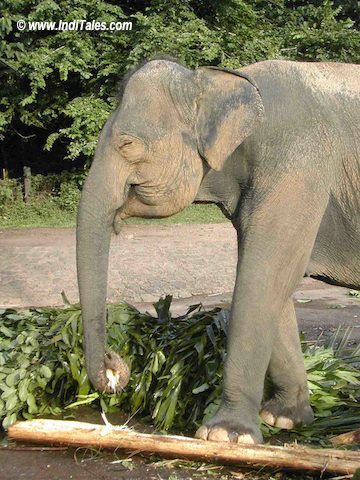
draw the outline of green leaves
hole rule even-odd
[[[349,296],[360,299],[360,290],[350,290],[349,292]]]
[[[115,104],[106,102],[92,95],[87,96],[83,95],[73,99],[64,109],[63,113],[70,123],[69,127],[62,128],[55,132],[50,134],[44,146],[45,150],[51,150],[55,142],[59,140],[70,140],[67,158],[73,160],[82,155],[89,158],[93,156],[98,139],[99,133]]]
[[[126,57],[125,50],[131,38],[131,32],[50,31],[44,32],[26,30],[20,33],[16,28],[16,20],[21,19],[28,21],[52,21],[81,19],[110,22],[124,21],[126,18],[121,7],[104,1],[88,0],[65,0],[60,4],[53,2],[16,2],[5,0],[2,4],[2,18],[0,24],[0,55],[2,68],[1,75],[3,80],[0,85],[0,132],[5,133],[5,150],[21,143],[25,157],[25,164],[34,166],[35,162],[32,157],[39,155],[43,161],[47,159],[51,161],[55,151],[57,162],[62,162],[65,155],[71,160],[82,156],[89,162],[94,152],[95,140],[113,103],[116,86],[125,69]],[[43,151],[44,147],[50,149],[59,137],[61,141],[57,142],[51,154]],[[27,156],[29,144],[38,153]],[[15,123],[24,136],[14,134]]]
[[[16,413],[11,413],[13,414],[6,415],[2,423],[2,425],[4,429],[8,429],[14,422],[15,424],[16,418],[17,420]]]
[[[1,61],[0,104],[0,132],[6,137],[2,142],[3,155],[15,163],[13,151],[20,148],[21,165],[30,165],[35,170],[53,170],[57,163],[70,167],[76,158],[82,164],[90,165],[99,131],[115,103],[114,98],[118,82],[129,69],[140,60],[162,53],[175,57],[191,68],[211,64],[235,68],[261,60],[279,58],[303,60],[332,60],[359,63],[359,33],[356,22],[359,16],[357,2],[333,2],[328,0],[307,2],[297,2],[246,0],[224,0],[220,2],[202,0],[141,2],[95,0],[27,1],[2,0],[0,23],[0,57]],[[17,31],[15,22],[20,19],[31,21],[70,21],[75,19],[94,20],[103,22],[132,21],[134,30],[113,32],[105,31]]]
[[[18,418],[44,414],[56,414],[84,405],[91,405],[107,412],[120,408],[132,414],[138,413],[152,421],[158,429],[194,430],[204,419],[214,414],[220,403],[228,317],[228,312],[217,309],[207,313],[199,306],[192,306],[186,315],[172,319],[170,309],[171,297],[167,297],[154,304],[159,317],[140,313],[132,307],[123,304],[107,306],[107,329],[109,346],[121,355],[131,366],[131,380],[126,390],[114,396],[93,391],[86,374],[83,355],[81,313],[78,306],[69,304],[63,309],[41,309],[20,311],[0,310],[0,415],[5,429]],[[360,373],[357,369],[360,350],[349,348],[350,331],[338,332],[322,347],[306,345],[304,355],[312,404],[316,417],[315,425],[296,431],[310,442],[326,442],[327,436],[354,428],[359,424]],[[271,434],[271,429],[263,424],[264,435]]]

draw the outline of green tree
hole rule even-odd
[[[90,164],[99,131],[116,103],[117,84],[126,71],[141,59],[159,53],[165,53],[175,57],[191,68],[209,64],[235,67],[269,58],[286,58],[300,60],[333,60],[358,63],[360,56],[360,40],[356,22],[358,18],[358,6],[356,1],[304,0],[190,0],[154,0],[146,2],[142,0],[60,0],[2,0],[0,26],[0,166],[8,168],[12,175],[20,175],[23,164],[31,165],[34,172],[59,171]],[[52,21],[81,19],[103,21],[133,21],[133,31],[18,31],[15,22],[20,19],[31,21]]]

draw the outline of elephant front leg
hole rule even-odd
[[[296,185],[287,181],[275,189],[261,202],[250,199],[244,202],[240,219],[238,268],[229,327],[222,401],[218,411],[212,419],[199,428],[196,434],[197,438],[219,441],[232,441],[240,443],[260,443],[262,438],[258,422],[258,416],[263,395],[265,377],[276,345],[278,329],[287,328],[279,322],[292,294],[303,275],[310,256],[323,213],[326,207],[327,198],[320,188],[309,189],[304,180]],[[298,371],[303,373],[303,361],[298,354],[295,363]],[[291,365],[289,365],[288,378],[291,374]],[[302,377],[300,384],[305,383]],[[281,370],[277,373],[281,376]]]
[[[260,275],[248,277],[244,268],[245,253],[240,263],[234,295],[228,333],[227,352],[224,375],[223,392],[221,404],[215,416],[199,428],[196,433],[196,437],[207,440],[243,443],[262,443],[262,436],[258,423],[258,416],[263,393],[265,375],[269,364],[274,340],[274,332],[271,326],[273,315],[270,311],[271,305],[269,293],[263,289],[259,292]]]

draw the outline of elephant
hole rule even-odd
[[[114,371],[115,388],[123,388],[130,374],[117,354],[106,349],[105,321],[109,249],[112,232],[119,233],[123,220],[132,217],[159,218],[174,215],[193,202],[211,202],[217,204],[236,229],[238,241],[238,262],[229,324],[221,403],[215,415],[198,429],[195,436],[203,440],[240,443],[259,443],[263,441],[259,425],[259,414],[268,424],[285,429],[310,423],[313,419],[292,294],[304,275],[320,278],[332,283],[359,289],[360,282],[360,66],[352,64],[266,60],[235,70],[217,67],[188,68],[175,61],[154,58],[134,70],[124,83],[117,107],[110,116],[101,132],[93,161],[83,188],[77,216],[77,272],[84,330],[84,346],[86,367],[89,379],[97,390],[110,391],[106,370]],[[264,399],[264,380],[267,375],[272,381],[271,395]]]

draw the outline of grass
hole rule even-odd
[[[43,227],[71,227],[75,225],[75,212],[67,211],[59,207],[55,201],[50,198],[42,201],[34,201],[28,204],[28,205],[23,202],[15,202],[0,214],[0,228],[3,229],[20,228]]]
[[[23,228],[46,227],[74,227],[76,222],[76,211],[71,211],[61,208],[53,199],[49,198],[44,200],[35,200],[26,205],[24,202],[15,202],[2,213],[0,213],[0,229]],[[171,217],[160,219],[147,219],[135,218],[126,220],[125,224],[160,224],[164,225],[173,224],[193,224],[216,223],[228,222],[227,220],[216,205],[192,204],[181,212]]]
[[[149,224],[153,223],[160,224],[194,224],[217,223],[229,222],[228,221],[221,211],[216,205],[206,204],[192,204],[181,212],[173,216],[161,219],[147,219],[135,218],[126,220],[125,223],[130,224]]]

